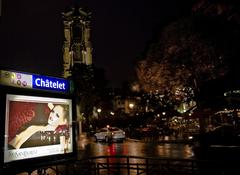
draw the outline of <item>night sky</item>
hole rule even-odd
[[[112,86],[116,87],[120,87],[125,80],[132,80],[134,73],[134,67],[137,59],[140,57],[147,45],[152,39],[154,31],[158,26],[162,26],[173,19],[179,18],[190,11],[189,3],[183,4],[178,0],[166,0],[162,1],[152,0],[123,0],[119,1],[111,0],[80,0],[76,2],[82,7],[89,9],[92,13],[92,29],[93,55],[93,62],[96,66],[104,69],[106,73],[106,78],[110,81]],[[0,20],[1,34],[0,48],[1,58],[0,64],[1,66],[21,71],[53,76],[61,77],[62,64],[63,27],[61,13],[67,6],[74,4],[74,1],[64,0],[3,0],[2,16]]]

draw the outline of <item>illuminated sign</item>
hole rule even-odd
[[[10,86],[24,88],[32,88],[32,77],[31,75],[22,73],[9,71],[1,70],[0,71],[0,84]]]
[[[0,70],[0,84],[10,86],[22,88],[38,89],[43,90],[48,90],[60,92],[64,92],[66,93],[70,92],[70,81],[64,79],[52,77],[42,76],[38,75],[30,74],[15,72],[10,71]]]
[[[32,78],[32,84],[33,88],[37,89],[54,90],[64,92],[68,92],[69,90],[69,81],[62,79],[49,77],[43,76],[33,75]]]

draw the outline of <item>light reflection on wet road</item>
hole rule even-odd
[[[95,142],[91,140],[82,140],[79,142],[80,146],[79,148],[80,150],[80,157],[84,157],[87,156],[91,157],[98,156],[105,156],[124,155],[133,156],[152,157],[173,158],[185,158],[183,159],[192,158],[193,156],[191,146],[190,146],[186,144],[166,143],[148,142],[144,142],[128,139],[122,143],[113,143]]]

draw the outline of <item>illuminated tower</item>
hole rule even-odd
[[[85,11],[81,8],[75,7],[62,13],[64,25],[64,36],[65,38],[63,48],[63,77],[66,78],[70,76],[71,74],[71,70],[74,64],[83,63],[81,64],[91,65],[92,63],[92,45],[90,39],[90,25],[91,13]]]

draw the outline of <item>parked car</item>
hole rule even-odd
[[[96,141],[103,141],[107,142],[114,141],[122,141],[126,139],[126,135],[124,131],[122,129],[115,127],[104,127],[97,131],[94,135]]]
[[[193,138],[193,144],[194,142],[193,149],[194,153],[196,157],[203,158],[216,158],[214,159],[223,158],[230,158],[239,157],[240,155],[240,131],[233,126],[231,125],[223,125],[218,127],[211,131],[197,135]]]

